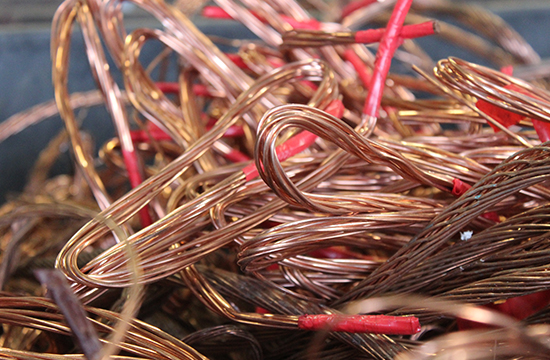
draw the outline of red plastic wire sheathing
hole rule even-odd
[[[403,23],[413,0],[402,0],[397,2],[382,38],[377,52],[374,69],[369,88],[369,92],[366,99],[363,114],[377,118],[385,83],[385,80],[389,70],[394,53],[400,42],[399,36]]]
[[[503,303],[483,305],[485,307],[496,310],[513,317],[518,320],[522,320],[534,314],[549,304],[550,294],[550,290],[547,290],[516,297],[506,299]],[[457,321],[458,330],[481,329],[487,328],[486,325],[458,318]]]
[[[504,66],[499,70],[503,73],[509,76],[511,76],[513,75],[513,71],[514,69],[512,65],[506,65],[508,66]]]
[[[299,21],[291,17],[290,17],[281,14],[281,18],[289,24],[296,29],[319,30],[321,29],[321,23],[315,19],[311,19],[304,21]],[[219,7],[215,6],[205,6],[202,11],[201,15],[204,17],[214,19],[234,19],[225,10]],[[266,23],[266,21],[262,16],[252,11],[250,12],[259,20],[264,23]]]
[[[427,36],[435,34],[438,30],[437,22],[433,21],[426,22],[412,25],[407,25],[402,27],[399,33],[399,38],[404,39],[409,39]],[[373,29],[358,31],[355,34],[355,42],[360,43],[372,43],[381,41],[382,38],[386,30],[385,28],[380,28],[378,29]]]
[[[227,131],[224,133],[223,137],[229,138],[240,137],[245,135],[244,130],[242,126],[234,125],[229,127]],[[206,130],[210,130],[214,125],[217,121],[217,119],[211,118],[207,122],[206,126]]]
[[[179,84],[174,82],[158,82],[154,84],[164,93],[167,94],[178,94],[180,90],[179,88]],[[207,86],[202,84],[193,84],[192,89],[194,94],[200,96],[207,97],[211,97],[213,96],[210,92]]]
[[[236,65],[241,69],[248,69],[248,67],[240,55],[235,53],[225,53],[226,56]]]
[[[298,318],[298,327],[303,330],[311,330],[316,331],[323,330],[356,333],[368,333],[392,335],[411,335],[419,332],[421,328],[418,318],[414,317],[404,317],[380,315],[333,315],[322,314],[318,315],[303,315]]]
[[[310,30],[321,30],[322,26],[322,23],[315,19],[309,19],[305,21],[299,21],[293,18],[287,16],[281,15],[281,18],[285,21],[295,29]]]
[[[202,10],[201,15],[204,17],[212,19],[233,19],[230,14],[229,14],[223,9],[219,7],[215,6],[205,6]]]
[[[133,142],[149,142],[149,135],[154,139],[158,141],[168,141],[172,140],[172,138],[162,130],[157,130],[149,129],[148,133],[142,130],[135,130],[131,131],[131,138]]]
[[[413,25],[403,26],[399,35],[399,40],[396,40],[400,43],[403,38],[416,38],[435,34],[438,28],[436,22],[432,21]],[[372,79],[371,72],[368,68],[355,52],[350,47],[344,51],[344,59],[352,64],[365,88],[368,88]],[[371,43],[380,41],[384,35],[386,28],[361,31],[357,32],[355,36],[355,41],[359,43]]]
[[[348,16],[352,13],[371,4],[376,2],[378,0],[358,0],[360,1],[355,1],[351,2],[342,9],[342,12],[341,17],[344,18]]]
[[[277,147],[276,151],[279,161],[283,161],[303,151],[313,144],[317,138],[317,136],[307,131],[303,131]],[[344,106],[340,100],[334,100],[329,104],[325,110],[328,113],[336,117],[341,118],[343,115]],[[247,181],[256,178],[259,174],[254,163],[251,163],[243,169]]]
[[[460,180],[455,178],[454,180],[453,178],[453,183],[452,194],[457,197],[461,196],[471,188],[471,185],[465,183]],[[486,219],[496,222],[500,222],[500,218],[498,214],[495,212],[488,212],[481,215],[480,216]]]
[[[122,150],[123,159],[125,164],[129,179],[130,184],[132,188],[136,188],[141,184],[143,180],[139,170],[137,155],[134,151],[128,151]],[[148,226],[152,224],[152,219],[148,211],[148,206],[146,206],[137,213],[139,214],[141,225],[143,228]]]
[[[460,180],[455,178],[454,180],[453,178],[453,185],[452,194],[457,197],[458,197],[462,196],[465,192],[469,190],[471,187],[470,185],[465,183]]]
[[[159,129],[149,129],[148,132],[141,130],[135,130],[131,131],[130,135],[133,142],[149,142],[149,135],[154,139],[158,141],[169,141],[173,139],[163,131]],[[240,126],[230,126],[226,132],[223,136],[227,138],[240,137],[244,135],[244,129]],[[207,131],[211,129],[213,125],[212,123],[208,123],[206,127]]]
[[[365,64],[359,56],[350,48],[349,48],[344,51],[344,59],[350,63],[354,68],[358,75],[364,87],[368,89],[371,79],[371,72],[369,68]]]
[[[524,118],[524,116],[500,107],[481,99],[476,102],[476,107],[504,126],[509,127],[518,123]],[[535,119],[531,119],[535,130],[541,142],[545,142],[550,140],[550,123]],[[537,96],[524,89],[513,84],[507,84],[505,88],[537,99]],[[499,131],[499,129],[490,123],[489,124],[495,131]]]
[[[247,162],[251,160],[251,158],[245,154],[235,149],[233,149],[228,153],[226,153],[222,154],[224,158],[234,163]]]
[[[131,131],[131,137],[133,142],[149,142],[150,140],[149,136],[158,141],[169,141],[173,139],[163,131],[157,128],[151,128],[148,133],[142,130]],[[233,148],[229,153],[223,153],[222,156],[234,163],[242,162],[246,162],[251,160],[251,158],[245,154]],[[232,126],[228,130],[223,136],[233,137],[242,136],[243,132],[244,134],[242,127]],[[212,125],[206,127],[208,129],[212,127]]]

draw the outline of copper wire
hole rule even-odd
[[[420,358],[464,351],[464,359],[548,354],[548,303],[539,306],[521,323],[495,310],[483,308],[548,290],[548,144],[540,144],[538,125],[549,122],[550,95],[535,84],[454,57],[438,61],[432,76],[419,69],[421,77],[387,73],[392,57],[427,70],[433,62],[416,43],[407,41],[398,51],[400,31],[411,1],[366,2],[338,23],[320,23],[293,0],[216,0],[221,9],[251,30],[261,41],[238,40],[238,53],[227,56],[185,16],[176,4],[135,0],[129,2],[160,22],[161,27],[126,30],[123,1],[66,0],[57,11],[52,28],[52,67],[56,106],[67,129],[41,155],[27,188],[0,208],[0,286],[11,293],[0,293],[1,357],[20,359],[83,358],[78,349],[69,348],[71,331],[55,304],[39,296],[44,292],[29,274],[36,268],[54,265],[65,274],[98,334],[107,358],[163,358],[203,359],[234,354],[239,358]],[[432,0],[414,4],[406,23],[423,21],[423,12],[451,14],[483,35],[471,34],[447,24],[441,25],[441,36],[501,65],[536,64],[539,56],[499,18],[480,9]],[[297,330],[301,314],[413,314],[421,319],[422,331],[413,337],[325,331],[314,334]],[[79,23],[88,58],[99,91],[69,94],[69,54],[74,24]],[[95,157],[91,139],[82,132],[74,110],[105,104],[117,131]],[[51,101],[11,117],[0,128],[0,142],[57,113]],[[391,18],[391,27],[382,31],[377,57],[350,36],[361,23]],[[69,143],[77,167],[74,176],[46,177],[63,144]],[[479,100],[519,116],[516,128],[501,124],[492,112],[479,109]],[[175,78],[156,77],[152,70],[170,56],[177,57]],[[500,327],[498,331],[464,331],[455,319],[478,320],[484,325]],[[150,65],[142,62],[149,42],[161,43],[163,51]],[[295,35],[304,37],[296,48],[283,45]],[[430,340],[429,329],[439,329],[444,335]],[[383,13],[396,3],[398,11],[389,17]],[[297,30],[293,26],[315,27],[317,32]],[[225,136],[226,132],[238,128],[238,136]],[[115,72],[122,74],[122,83],[114,82]],[[429,93],[430,99],[418,100],[419,93]],[[494,133],[485,123],[503,131]],[[312,43],[332,46],[311,48]]]

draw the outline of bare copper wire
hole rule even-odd
[[[127,34],[120,1],[68,0],[59,8],[52,31],[53,76],[59,111],[65,122],[79,171],[74,177],[36,178],[32,190],[0,210],[2,262],[0,282],[7,289],[39,294],[36,284],[16,280],[27,270],[40,265],[39,254],[63,271],[84,303],[105,301],[114,288],[123,288],[123,299],[132,285],[162,286],[173,292],[172,305],[184,307],[195,300],[202,308],[185,326],[205,326],[205,306],[219,318],[239,322],[243,328],[230,329],[225,325],[199,328],[185,340],[199,343],[211,336],[232,332],[251,344],[256,358],[266,344],[254,340],[264,338],[276,347],[276,337],[296,328],[297,316],[307,313],[336,313],[355,299],[390,293],[419,294],[470,303],[485,304],[548,289],[547,270],[547,146],[537,144],[533,132],[494,134],[482,126],[491,117],[475,108],[477,98],[533,119],[548,121],[549,95],[543,90],[508,75],[454,58],[438,62],[434,78],[389,75],[379,118],[360,114],[366,92],[358,84],[356,71],[341,56],[350,49],[370,68],[375,59],[363,45],[281,51],[282,34],[293,29],[288,19],[306,23],[313,18],[295,1],[216,1],[224,10],[250,28],[267,45],[243,45],[238,52],[246,68],[240,69],[194,26],[177,7],[163,2],[131,1],[163,23],[161,29],[138,28]],[[546,330],[529,324],[548,321],[548,311],[543,309],[520,325],[497,316],[497,325],[507,328],[491,336],[462,332],[432,341],[368,334],[331,333],[319,353],[329,357],[367,356],[379,359],[437,354],[447,345],[486,350],[491,340],[509,345],[510,351],[497,353],[518,356],[531,351],[544,353]],[[0,297],[0,318],[13,336],[12,349],[0,348],[2,356],[25,359],[75,357],[79,354],[37,354],[29,349],[49,333],[70,334],[53,304],[41,298],[6,296]],[[125,319],[129,327],[114,343],[128,354],[119,358],[207,358],[188,345],[128,314],[86,307],[105,344],[115,322]],[[538,58],[516,33],[510,31],[499,19],[472,8],[456,14],[475,28],[488,22],[483,34],[498,41],[499,47],[472,36],[467,44],[475,51],[503,62],[536,62]],[[79,130],[73,109],[105,103],[117,128],[117,137],[104,145],[100,157],[107,169],[98,170],[87,139]],[[71,96],[68,91],[68,53],[74,21],[82,26],[88,56],[101,91]],[[153,39],[178,56],[177,98],[164,94],[140,58],[143,47]],[[454,313],[430,297],[422,310],[395,302],[374,311],[420,314],[424,328],[450,328],[449,319],[482,309],[457,304]],[[12,118],[1,130],[1,140],[54,113],[49,103]],[[326,33],[345,32],[393,4],[390,0],[352,13],[340,24],[319,24]],[[280,162],[276,148],[304,130],[319,136],[307,151]],[[143,168],[143,184],[127,191],[124,156],[130,152],[149,161]],[[318,339],[292,332],[294,340],[288,348],[296,358],[306,358]],[[261,178],[248,179],[248,163],[230,164],[221,157],[237,149],[252,157]],[[416,45],[405,44],[400,58],[423,65],[431,62]],[[48,237],[65,222],[72,235],[60,252]],[[148,227],[140,227],[134,216],[149,204],[158,220]],[[131,141],[132,120],[150,139],[138,145]],[[222,138],[225,131],[238,123],[246,135],[240,140]],[[449,3],[433,2],[416,7],[445,12],[458,8]],[[451,192],[457,179],[473,187],[456,200]],[[335,102],[344,101],[343,119],[322,111]],[[208,132],[200,114],[203,109],[216,115],[217,123]],[[47,169],[57,154],[55,141],[39,162]],[[194,83],[216,93],[216,100],[193,94]],[[151,122],[172,140],[156,141],[147,122]],[[416,100],[415,90],[447,97],[434,100]],[[124,92],[112,81],[112,71],[123,73]],[[445,25],[444,33],[454,40],[465,33]],[[102,40],[116,66],[107,68]],[[14,268],[10,260],[20,250],[22,266]],[[517,335],[529,341],[529,346],[512,346]],[[172,289],[191,291],[193,301]],[[460,240],[462,230],[473,233],[467,240]],[[532,120],[522,119],[519,125],[530,128]],[[509,83],[521,88],[523,93],[506,88]],[[256,334],[257,325],[269,329]]]

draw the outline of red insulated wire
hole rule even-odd
[[[513,75],[514,67],[512,65],[508,65],[503,67],[499,70],[503,73],[509,76],[511,76]]]
[[[371,79],[371,73],[369,69],[365,64],[354,51],[350,47],[344,51],[344,59],[350,63],[354,68],[358,75],[364,87],[368,89]]]
[[[291,17],[281,15],[281,18],[285,21],[295,29],[320,30],[321,26],[321,23],[315,19],[311,19],[304,21],[299,21]],[[202,11],[201,15],[204,17],[214,19],[234,19],[225,10],[219,7],[215,6],[205,6]],[[266,23],[266,21],[262,16],[252,11],[250,12],[259,20],[264,23]]]
[[[471,187],[470,185],[465,183],[460,180],[455,178],[454,180],[453,178],[453,185],[452,194],[458,197],[462,196],[465,192],[469,190]]]
[[[134,151],[128,151],[122,150],[123,159],[126,167],[131,187],[134,188],[138,187],[141,184],[143,180],[139,171],[137,155]],[[148,207],[146,206],[139,211],[139,215],[142,227],[144,228],[152,224],[152,219],[148,211]]]
[[[160,129],[155,127],[152,127],[146,132],[142,130],[135,130],[130,132],[131,138],[133,142],[150,142],[150,136],[157,141],[171,141],[172,139],[170,136]],[[246,162],[251,160],[249,156],[233,148],[229,153],[224,153],[220,155],[231,161],[236,163],[241,162]],[[244,135],[244,130],[239,126],[231,126],[224,135],[224,137],[239,137]],[[214,125],[212,124],[207,124],[207,131]]]
[[[330,331],[356,333],[367,333],[393,335],[410,335],[418,333],[421,329],[418,318],[414,317],[404,317],[380,315],[330,315],[322,314],[320,315],[303,315],[298,318],[298,327],[303,330],[319,331],[326,330]]]
[[[149,129],[148,132],[141,130],[134,130],[130,132],[131,138],[134,143],[147,142],[150,140],[149,135],[154,139],[158,141],[169,141],[173,139],[162,130],[158,129],[157,130]]]
[[[342,12],[341,17],[344,18],[348,16],[352,13],[373,3],[377,1],[378,0],[357,0],[359,1],[355,1],[351,2],[342,9]]]
[[[495,212],[489,212],[481,214],[481,217],[486,218],[484,219],[490,220],[497,223],[501,222],[499,215]]]
[[[193,93],[198,96],[209,97],[213,97],[213,96],[210,92],[207,86],[203,84],[193,84],[192,89]]]
[[[248,69],[248,67],[240,55],[233,53],[225,53],[226,56],[236,65],[241,69]]]
[[[269,311],[264,308],[258,306],[255,308],[255,312],[259,314],[269,314]]]
[[[411,25],[403,26],[399,34],[399,37],[405,39],[405,38],[409,39],[421,37],[435,34],[438,30],[437,22],[433,21],[429,21],[423,23]],[[372,43],[376,42],[381,41],[386,29],[384,28],[377,29],[372,29],[355,32],[355,42],[360,43]]]
[[[281,18],[285,21],[295,29],[310,30],[321,30],[322,24],[318,20],[314,19],[309,19],[305,21],[299,21],[291,17],[281,15]]]
[[[313,144],[317,138],[317,136],[307,131],[304,131],[299,134],[293,137],[282,144],[276,147],[276,151],[279,161],[283,161],[294,155],[299,153],[303,151]],[[242,169],[246,176],[246,181],[256,178],[259,174],[254,162]]]
[[[546,122],[538,120],[533,119],[532,121],[536,132],[541,142],[546,142],[550,140],[550,124]]]
[[[148,132],[141,130],[134,130],[130,132],[131,138],[133,142],[149,142],[149,135],[157,141],[169,141],[173,139],[163,131],[159,129],[149,129]],[[244,135],[244,129],[240,126],[230,126],[226,132],[223,137],[229,138],[240,137]],[[208,123],[206,127],[207,131],[211,129],[213,125],[212,123]]]
[[[437,23],[432,21],[419,24],[404,26],[401,30],[399,37],[400,39],[407,38],[413,38],[432,35],[437,31]],[[352,49],[349,48],[344,51],[344,59],[351,63],[354,68],[355,69],[365,88],[368,88],[372,79],[370,70],[366,66],[364,63],[356,54]],[[358,31],[355,36],[355,41],[359,43],[371,43],[380,41],[384,34],[386,29],[382,28],[383,29],[375,29],[362,31]]]
[[[381,101],[386,77],[388,73],[393,55],[399,44],[400,40],[399,36],[403,23],[413,0],[399,0],[396,5],[393,11],[379,46],[376,58],[375,65],[363,113],[369,116],[377,117],[379,108]]]
[[[550,140],[550,123],[536,119],[532,119],[533,126],[541,142],[546,142]],[[538,98],[536,95],[520,87],[513,84],[505,85],[505,88],[511,90],[516,91],[520,93],[534,98]]]
[[[304,131],[289,139],[281,145],[277,146],[276,151],[279,161],[283,161],[303,151],[313,144],[317,138],[317,136],[307,131]],[[325,110],[328,113],[336,117],[341,118],[343,115],[344,106],[340,100],[334,100],[329,104]],[[247,181],[253,179],[259,175],[258,171],[256,168],[255,163],[251,163],[242,170],[244,172]]]
[[[500,107],[481,99],[476,102],[476,107],[504,126],[509,127],[516,124],[524,118],[524,116]],[[535,119],[531,119],[535,130],[541,142],[545,142],[550,140],[550,123]],[[537,98],[536,95],[524,89],[513,84],[508,84],[504,88],[532,97]],[[500,130],[490,123],[488,124],[496,131]]]
[[[180,90],[178,83],[172,82],[155,82],[156,86],[165,94],[178,94]],[[208,97],[212,97],[212,95],[205,84],[193,84],[192,89],[194,94],[199,96]]]
[[[269,57],[266,59],[270,66],[271,66],[274,68],[278,68],[284,65],[284,62],[280,59],[272,57]]]
[[[131,137],[133,142],[149,142],[150,140],[149,136],[158,141],[170,141],[173,139],[163,131],[159,129],[157,130],[149,130],[149,133],[142,130],[131,131]],[[236,163],[250,161],[250,157],[243,153],[233,148],[229,153],[223,153],[222,156],[231,161]],[[230,127],[224,136],[233,137],[242,136],[244,130],[240,127],[234,126]],[[132,183],[132,177],[131,180]]]
[[[227,159],[234,163],[245,162],[247,162],[251,160],[251,158],[245,154],[235,149],[233,149],[228,153],[221,154]]]
[[[496,310],[507,315],[514,317],[515,319],[522,320],[534,314],[549,304],[550,298],[550,291],[548,290],[538,292],[516,297],[506,299],[503,303],[495,304],[496,303],[484,305],[483,307]],[[485,324],[478,323],[460,318],[457,318],[458,330],[481,329],[488,328]]]
[[[229,138],[240,137],[245,135],[244,128],[243,130],[242,126],[232,125],[234,126],[230,126],[224,134],[223,137]],[[206,130],[210,130],[215,124],[217,120],[218,119],[210,118],[207,123],[206,126]]]
[[[180,90],[179,84],[174,82],[156,82],[155,84],[163,93],[170,94],[178,94]]]
[[[215,6],[205,6],[202,10],[201,15],[204,17],[214,19],[233,19],[225,10],[219,7]]]
[[[234,18],[222,8],[221,7],[213,6],[205,6],[202,11],[201,15],[204,17],[214,19],[227,19],[234,20]],[[266,23],[266,20],[261,16],[255,12],[254,11],[250,11],[250,13],[263,23]]]
[[[454,180],[453,178],[453,183],[452,194],[456,196],[456,197],[460,197],[461,196],[471,188],[471,185],[465,183],[460,180],[455,178]],[[482,213],[481,217],[498,223],[500,220],[499,215],[495,212],[488,212],[483,214]]]
[[[523,117],[522,115],[512,112],[481,99],[476,102],[476,107],[483,112],[502,125],[507,128],[518,123]],[[494,125],[490,122],[488,122],[495,132],[500,131],[498,127]]]

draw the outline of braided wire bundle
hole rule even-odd
[[[549,239],[550,159],[549,124],[550,94],[539,85],[457,58],[442,59],[428,76],[433,61],[412,39],[439,31],[440,36],[500,65],[535,64],[541,59],[523,39],[497,16],[477,7],[463,7],[443,0],[413,3],[409,0],[379,2],[357,1],[337,10],[343,17],[331,23],[317,21],[303,8],[308,5],[289,0],[216,0],[216,7],[203,7],[203,15],[235,19],[250,29],[260,40],[225,39],[205,36],[182,11],[196,6],[160,1],[129,1],[162,24],[159,28],[126,29],[123,1],[65,0],[53,19],[51,51],[55,100],[14,115],[0,126],[1,141],[59,113],[65,127],[40,154],[24,190],[0,208],[0,325],[0,359],[300,359],[543,358],[549,356]],[[69,61],[73,37],[83,36],[86,53],[98,90],[70,94]],[[105,105],[116,133],[95,152],[93,138],[81,128],[78,110]],[[388,25],[369,34],[379,43],[376,56],[354,36],[362,25],[382,18]],[[74,174],[47,177],[63,146],[70,147],[75,165]],[[424,18],[424,13],[450,14],[478,33]],[[408,69],[412,65],[422,76],[388,73],[394,52],[403,44],[396,55]],[[365,322],[420,321],[418,328],[405,332],[395,324],[382,329]],[[164,48],[150,65],[141,60],[152,42]],[[304,324],[308,314],[330,319],[315,328]],[[215,43],[229,44],[233,52],[225,53]]]

